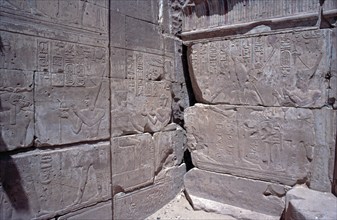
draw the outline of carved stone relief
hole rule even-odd
[[[111,80],[111,88],[113,92],[111,99],[111,116],[112,136],[118,136],[124,134],[131,134],[147,132],[157,132],[161,130],[170,122],[171,116],[171,103],[172,101],[170,89],[170,83],[166,81],[155,81],[141,80],[136,78],[135,75],[130,76],[126,80]]]
[[[88,206],[100,201],[111,198],[110,167],[110,162],[109,143],[99,143],[101,144],[84,145],[57,150],[52,150],[36,151],[15,155],[10,157],[2,156],[0,162],[0,177],[1,181],[0,190],[0,199],[1,219],[44,219],[67,213],[67,212]]]
[[[334,144],[326,139],[321,139],[321,132],[334,140],[333,135],[335,131],[336,117],[334,110],[325,111],[294,108],[272,108],[227,106],[223,105],[211,106],[197,104],[196,106],[188,108],[185,114],[185,120],[187,132],[188,146],[192,153],[192,161],[198,168],[225,173],[229,173],[247,177],[262,179],[268,181],[275,181],[290,185],[300,182],[313,182],[318,185],[325,182],[324,178],[315,177],[314,167],[318,168],[328,176],[333,171],[328,167],[329,161],[327,157],[322,165],[314,161],[322,157],[321,152],[333,148]],[[321,122],[322,117],[329,123]],[[330,182],[324,190],[332,186]],[[328,153],[333,155],[334,151]]]
[[[35,76],[36,127],[37,144],[42,145],[63,144],[91,140],[107,139],[109,136],[109,119],[108,102],[105,101],[109,99],[108,61],[106,48],[104,48],[68,43],[60,41],[37,40],[37,47],[38,71]]]
[[[248,38],[242,38],[204,43],[197,43],[190,47],[189,61],[192,70],[191,75],[194,90],[198,101],[209,103],[218,103],[248,105],[310,107],[321,107],[327,104],[329,96],[336,96],[336,94],[329,94],[328,90],[336,85],[329,85],[329,79],[327,75],[329,71],[331,48],[330,36],[332,31],[326,30],[297,32],[259,36]]]

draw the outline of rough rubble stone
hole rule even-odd
[[[330,109],[320,110],[313,110],[297,108],[250,107],[219,105],[213,106],[197,104],[193,107],[189,107],[185,112],[185,124],[187,131],[188,147],[192,154],[192,160],[195,166],[202,169],[224,173],[235,174],[241,176],[260,179],[268,181],[275,181],[289,185],[293,185],[298,182],[304,182],[320,188],[320,190],[327,191],[331,190],[331,175],[334,169],[330,165],[329,158],[334,159],[336,112]]]
[[[243,178],[201,170],[194,167],[192,170],[188,171],[184,177],[184,183],[187,196],[190,197],[191,201],[195,208],[218,212],[224,214],[237,214],[239,213],[232,212],[226,213],[226,210],[222,210],[221,206],[217,206],[207,202],[208,200],[213,201],[216,203],[224,204],[271,216],[276,216],[280,217],[284,208],[284,196],[288,187],[282,185]],[[215,208],[217,207],[221,208],[218,210]]]
[[[1,184],[0,193],[0,219],[48,219],[58,215],[65,214],[70,211],[79,209],[111,198],[110,154],[108,142],[102,142],[98,144],[84,144],[74,147],[63,148],[55,150],[39,150],[18,154],[11,156],[1,155],[0,162],[0,180]]]
[[[337,198],[333,194],[315,191],[301,186],[294,188],[287,192],[286,197],[286,203],[285,220],[294,220],[301,219],[305,220],[320,219],[337,219]]]
[[[122,193],[115,195],[114,200],[114,219],[144,219],[158,210],[175,197],[181,190],[183,186],[183,176],[186,170],[185,164],[183,164],[178,167],[174,167],[167,169],[165,173],[162,177],[155,180],[154,184],[150,186],[140,190],[126,194]]]
[[[336,77],[335,73],[330,71],[330,63],[334,62],[331,58],[331,40],[332,30],[313,30],[309,31],[261,35],[245,38],[235,38],[226,40],[203,43],[196,43],[189,47],[189,57],[190,73],[193,89],[198,102],[218,104],[218,103],[260,106],[282,106],[305,107],[322,107],[327,105],[329,98],[336,97],[335,85],[329,83],[331,77]]]

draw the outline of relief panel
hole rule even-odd
[[[92,205],[100,201],[111,198],[110,167],[110,162],[109,143],[102,143],[93,145],[82,145],[78,147],[56,150],[35,151],[11,156],[2,156],[0,163],[0,219],[46,219],[88,206]]]
[[[37,47],[38,71],[35,76],[36,129],[37,141],[37,145],[55,145],[91,140],[107,139],[109,136],[109,110],[108,106],[109,94],[108,63],[107,52],[105,48],[95,47],[58,41],[52,41],[37,39]]]
[[[95,4],[91,1],[71,0],[73,1],[61,0],[46,1],[36,0],[2,0],[0,3],[0,11],[8,12],[17,16],[22,16],[34,19],[35,24],[37,20],[51,24],[58,24],[63,26],[67,26],[84,29],[96,32],[108,33],[108,9],[103,7],[107,2],[107,0],[95,1],[101,4]],[[6,15],[10,17],[13,15]]]
[[[170,122],[171,116],[171,103],[172,101],[170,89],[170,83],[166,81],[149,81],[136,79],[140,76],[144,74],[145,71],[140,69],[135,72],[128,72],[128,79],[119,79],[111,80],[111,92],[112,90],[111,99],[111,118],[112,136],[118,136],[124,134],[131,134],[147,132],[156,132],[161,130]]]
[[[33,71],[10,70],[0,69],[0,141],[0,151],[15,150],[13,149],[29,146],[33,144],[34,130],[34,119],[33,80]]]
[[[329,79],[326,77],[329,72],[331,45],[330,38],[332,33],[328,30],[316,30],[312,31],[297,32],[269,35],[210,42],[206,43],[198,43],[191,46],[189,55],[192,83],[198,102],[248,105],[277,106],[310,107],[322,107],[327,103],[328,97]]]
[[[113,137],[111,145],[112,149],[112,170],[113,186],[114,190],[123,191],[123,192],[130,191],[134,189],[148,185],[153,183],[154,177],[154,145],[150,134],[141,134],[139,135],[134,135],[122,137],[114,138]]]
[[[295,108],[279,108],[245,107],[227,106],[223,105],[213,106],[201,105],[199,104],[194,107],[189,107],[185,115],[188,141],[188,146],[192,153],[192,161],[198,168],[225,173],[237,174],[238,175],[267,180],[278,181],[290,185],[294,184],[298,181],[310,181],[313,166],[320,166],[327,173],[330,171],[317,164],[312,163],[314,158],[319,158],[322,156],[314,153],[316,148],[329,149],[333,144],[327,141],[322,141],[325,143],[317,143],[318,137],[317,129],[321,130],[325,133],[333,133],[335,129],[329,124],[324,125],[317,119],[328,117],[327,120],[335,122],[335,114],[319,114],[318,110],[314,110]],[[318,179],[314,179],[316,185]]]

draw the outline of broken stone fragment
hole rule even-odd
[[[301,219],[305,220],[320,219],[337,219],[337,197],[330,193],[314,191],[302,186],[295,187],[286,193],[286,203],[285,220],[294,220]]]

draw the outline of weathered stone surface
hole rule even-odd
[[[5,151],[28,146],[33,145],[34,127],[34,119],[33,82],[33,71],[12,70],[0,69],[0,151]]]
[[[195,168],[186,173],[184,177],[184,182],[186,193],[190,198],[193,205],[195,205],[193,198],[197,198],[196,208],[208,210],[216,208],[212,203],[208,206],[207,201],[201,201],[204,199],[241,208],[268,215],[280,217],[285,206],[283,197],[286,192],[286,187],[282,185],[253,180],[205,171]],[[221,213],[222,210],[216,210]],[[228,213],[222,213],[224,214],[230,214]]]
[[[95,219],[106,220],[112,220],[112,203],[113,202],[109,201],[108,202],[100,203],[94,206],[90,207],[59,217],[58,220],[91,220]]]
[[[152,214],[162,207],[171,200],[179,193],[183,186],[183,176],[186,169],[185,164],[183,164],[178,167],[168,168],[163,178],[156,179],[154,185],[145,188],[134,192],[125,194],[121,193],[117,194],[114,198],[114,219],[143,219]]]
[[[184,14],[183,31],[187,32],[200,29],[208,29],[221,26],[245,23],[250,22],[268,20],[272,18],[278,18],[287,17],[295,15],[304,15],[310,13],[318,14],[319,5],[319,1],[315,0],[300,0],[296,1],[280,0],[262,0],[256,1],[252,0],[244,1],[220,0],[192,0],[184,9]],[[337,7],[333,2],[333,0],[329,0],[325,7],[328,9],[332,9],[329,5]]]
[[[161,132],[153,134],[153,138],[155,149],[155,174],[157,174],[165,169],[170,167],[177,166],[182,163],[183,159],[184,152],[186,149],[186,132],[178,125],[176,130]]]
[[[118,136],[124,134],[131,134],[147,132],[156,132],[161,130],[170,122],[171,116],[171,103],[172,101],[169,82],[165,81],[142,80],[137,78],[138,73],[132,72],[134,73],[129,72],[130,76],[124,80],[111,80],[111,88],[112,92],[111,101],[111,118],[112,136]]]
[[[112,174],[114,191],[119,192],[128,192],[138,188],[152,184],[156,175],[162,176],[168,168],[176,166],[182,163],[183,156],[186,146],[186,135],[184,130],[179,126],[172,124],[172,130],[160,132],[154,134],[153,137],[148,133],[144,134],[132,135],[112,138],[111,148],[112,146]]]
[[[71,147],[55,150],[38,150],[11,156],[2,155],[0,159],[0,199],[1,219],[32,219],[30,218],[43,219],[51,218],[57,215],[61,215],[73,210],[79,209],[96,203],[111,198],[110,163],[109,142],[103,142],[98,144],[85,144],[75,147]]]
[[[130,191],[136,188],[142,187],[153,183],[154,177],[154,167],[155,163],[154,150],[154,145],[150,134],[142,134],[138,135],[132,135],[123,137],[113,138],[111,143],[112,151],[112,171],[113,185],[114,189],[124,192]]]
[[[93,140],[109,139],[109,113],[107,100],[109,99],[108,60],[107,50],[105,48],[74,44],[58,41],[44,40],[37,40],[38,71],[35,76],[35,88],[36,134],[37,138],[36,143],[41,146],[46,145],[54,145]]]
[[[335,92],[336,85],[329,84],[331,77],[336,77],[335,73],[330,73],[330,63],[334,62],[331,58],[331,30],[315,30],[311,31],[284,33],[246,38],[238,38],[220,41],[215,41],[207,43],[196,43],[189,48],[189,61],[193,88],[197,101],[207,103],[218,103],[248,105],[275,106],[316,107],[321,107],[327,104],[329,97],[337,97],[330,92]]]
[[[336,112],[330,109],[320,110],[314,110],[295,108],[275,108],[231,106],[223,105],[211,106],[198,104],[185,110],[185,125],[187,130],[188,146],[192,154],[192,160],[195,166],[202,169],[266,180],[271,180],[290,185],[300,182],[310,182],[314,185],[321,185],[321,190],[328,191],[331,187],[331,180],[329,176],[333,171],[329,164],[329,158],[334,157]]]
[[[296,187],[287,192],[286,197],[286,203],[285,220],[292,220],[301,219],[305,220],[318,219],[337,219],[337,198],[333,194],[329,193],[325,193],[319,192],[312,190],[299,186],[301,187]]]

